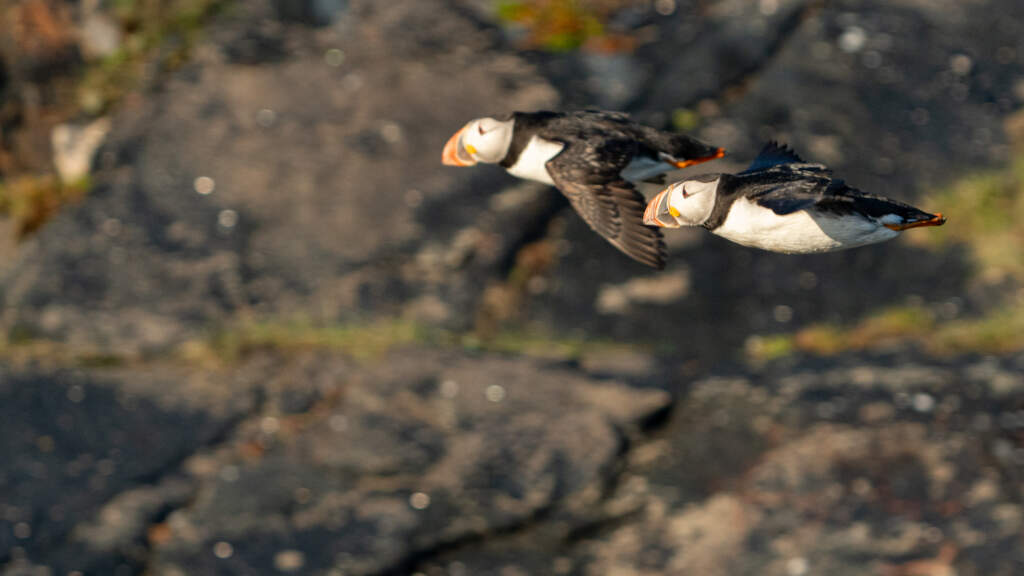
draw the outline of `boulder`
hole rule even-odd
[[[424,557],[450,547],[491,537],[547,519],[570,524],[584,524],[615,480],[620,456],[628,450],[645,424],[667,411],[670,396],[659,390],[637,390],[612,381],[595,380],[575,370],[524,359],[405,349],[384,359],[379,367],[349,372],[335,395],[328,396],[309,413],[281,420],[278,426],[243,427],[232,443],[241,449],[221,452],[220,472],[203,478],[195,501],[168,516],[169,537],[155,548],[150,568],[157,574],[266,572],[282,563],[304,572],[339,571],[346,574],[405,574]],[[243,450],[258,440],[263,444],[259,451]]]
[[[505,110],[540,108],[556,104],[556,93],[520,58],[497,47],[491,33],[442,2],[352,3],[344,20],[315,34],[299,24],[281,24],[266,1],[240,5],[213,24],[207,42],[196,48],[197,58],[145,99],[132,99],[115,115],[88,200],[67,208],[25,245],[3,280],[3,324],[9,331],[106,351],[149,350],[173,345],[241,315],[300,317],[329,321],[406,313],[456,327],[471,325],[474,305],[490,275],[503,273],[521,243],[539,232],[535,222],[560,205],[559,196],[536,187],[517,193],[513,202],[499,202],[495,196],[513,181],[497,169],[459,170],[440,166],[440,150],[448,136],[473,117]]]

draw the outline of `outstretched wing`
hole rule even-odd
[[[627,181],[620,180],[603,184],[586,184],[555,179],[557,186],[569,199],[573,207],[592,229],[608,240],[613,245],[633,259],[658,269],[665,267],[666,250],[660,231],[641,223],[646,201]]]
[[[773,166],[787,164],[801,164],[805,162],[798,154],[786,145],[782,145],[775,141],[768,141],[750,166],[740,174],[748,173],[769,168]]]
[[[781,167],[788,169],[810,172],[830,173],[829,169],[825,165],[814,163],[808,163],[787,145],[782,145],[774,141],[769,141],[747,169],[738,174],[741,175]]]
[[[628,113],[616,111],[611,111],[592,108],[588,108],[584,110],[572,113],[570,115],[591,120],[599,120],[623,123],[629,123],[631,120]]]
[[[633,143],[613,141],[604,143],[600,150],[590,147],[580,150],[580,144],[568,148],[547,163],[546,167],[555,184],[567,197],[575,210],[591,228],[624,253],[638,261],[658,269],[664,268],[666,257],[665,246],[659,229],[643,225],[643,215],[646,205],[644,197],[629,183],[620,177],[619,172],[632,158]]]

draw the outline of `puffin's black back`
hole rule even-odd
[[[704,158],[714,154],[717,149],[685,135],[661,130],[634,122],[624,113],[596,110],[566,112],[539,111],[535,112],[516,112],[512,114],[515,124],[512,142],[508,153],[500,164],[505,167],[512,166],[531,138],[536,135],[548,140],[567,142],[585,140],[620,140],[634,143],[635,147],[633,154],[647,157],[657,160],[660,152],[681,160]]]
[[[927,219],[933,216],[908,204],[881,196],[867,193],[846,184],[844,180],[832,177],[830,169],[820,164],[806,163],[792,151],[784,147],[770,150],[766,158],[758,157],[749,169],[734,175],[722,174],[715,203],[711,216],[703,225],[712,231],[724,222],[733,203],[739,198],[746,198],[781,215],[811,208],[838,216],[858,214],[874,218],[895,214],[909,221]],[[797,162],[787,163],[789,159]]]

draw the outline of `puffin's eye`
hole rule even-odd
[[[481,136],[494,131],[502,125],[490,118],[485,118],[478,122],[477,125],[478,131]]]

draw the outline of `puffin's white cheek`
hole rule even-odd
[[[499,151],[500,138],[488,132],[483,138],[478,140],[477,151],[475,154],[482,160],[488,162],[495,162],[500,160]]]

